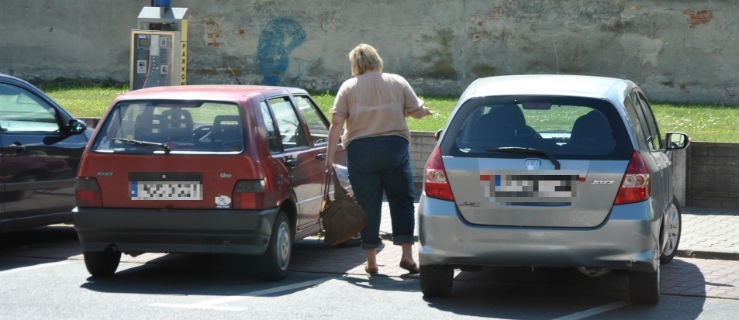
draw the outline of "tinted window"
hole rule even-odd
[[[5,84],[0,84],[0,128],[3,132],[20,133],[39,133],[60,132],[60,127],[57,118],[57,111],[43,100],[31,93],[21,88]]]
[[[280,132],[282,145],[285,149],[308,146],[308,141],[305,136],[298,116],[289,99],[285,97],[269,99],[268,102],[269,106],[273,112],[279,132]]]
[[[628,136],[618,114],[610,103],[601,100],[580,98],[556,97],[496,97],[468,100],[455,115],[442,142],[442,151],[446,154],[500,157],[502,152],[497,152],[495,148],[531,148],[551,154],[557,158],[582,159],[628,159],[630,152]],[[524,157],[528,155],[514,154],[506,154],[512,157]]]
[[[314,144],[328,143],[328,132],[329,124],[317,106],[307,96],[296,96],[295,100],[299,110],[308,127]]]
[[[135,153],[200,153],[241,152],[244,148],[244,137],[242,121],[238,106],[234,103],[177,101],[131,101],[117,103],[100,128],[100,132],[93,146],[94,150],[100,152]]]

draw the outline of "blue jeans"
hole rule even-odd
[[[367,224],[361,233],[363,249],[372,249],[381,246],[381,240],[379,236],[382,201],[384,192],[389,204],[392,222],[393,243],[397,245],[404,244],[412,244],[414,240],[413,233],[415,228],[414,209],[414,194],[408,141],[398,136],[382,136],[353,140],[347,148],[347,162],[349,177],[355,197],[368,216]]]

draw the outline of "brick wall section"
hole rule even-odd
[[[688,150],[687,169],[687,205],[693,207],[738,210],[739,206],[739,144],[721,143],[692,143]]]

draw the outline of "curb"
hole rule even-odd
[[[719,252],[707,251],[681,250],[677,250],[676,256],[680,257],[689,258],[703,259],[720,260],[732,260],[739,261],[739,253],[735,252]]]

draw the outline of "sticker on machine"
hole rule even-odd
[[[226,209],[230,208],[231,202],[231,198],[228,196],[224,195],[220,195],[216,197],[215,198],[215,202],[216,208],[222,209]]]

